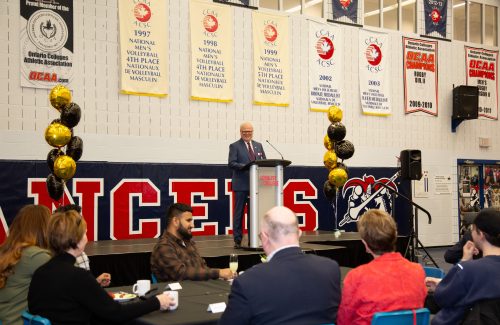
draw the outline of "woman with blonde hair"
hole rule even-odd
[[[51,213],[47,207],[40,205],[27,205],[20,210],[14,219],[10,227],[8,236],[5,241],[0,247],[0,323],[4,325],[13,324],[22,324],[21,313],[27,306],[27,298],[29,285],[33,274],[40,266],[44,264],[51,258],[49,252],[45,249],[48,247],[47,236],[47,229]]]
[[[147,313],[160,309],[165,310],[170,306],[174,305],[173,299],[168,294],[160,294],[147,299],[127,304],[121,304],[113,300],[88,271],[75,266],[76,257],[81,255],[84,250],[88,240],[86,234],[87,227],[85,221],[78,212],[71,210],[63,212],[55,213],[52,217],[49,224],[49,245],[54,255],[52,259],[36,271],[31,282],[28,295],[28,305],[30,313],[39,315],[49,319],[53,325],[64,324],[121,324]]]

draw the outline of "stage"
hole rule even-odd
[[[91,271],[96,276],[104,272],[112,273],[112,286],[131,285],[139,279],[151,279],[150,260],[151,252],[158,239],[152,239],[118,240],[95,241],[88,243],[85,250],[90,260]],[[330,231],[311,231],[304,232],[300,239],[300,245],[305,253],[310,253],[334,259],[342,266],[349,267],[355,267],[370,261],[371,257],[367,254],[357,232],[346,232],[341,234],[339,238],[335,238],[334,233]],[[200,253],[205,259],[210,267],[219,268],[226,268],[229,264],[229,255],[235,253],[239,255],[239,272],[261,262],[262,251],[253,251],[233,248],[234,243],[231,235],[219,235],[217,236],[196,236],[194,239]],[[399,237],[397,250],[404,254],[409,237]],[[248,240],[244,236],[243,245]]]

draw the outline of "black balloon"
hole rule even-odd
[[[354,146],[350,141],[346,140],[343,140],[335,143],[335,151],[337,155],[338,158],[343,159],[348,159],[352,157],[355,151]]]
[[[46,183],[47,189],[50,197],[55,200],[59,200],[62,196],[64,191],[64,184],[61,179],[57,178],[54,174],[51,173],[47,178]]]
[[[57,118],[59,119],[55,119],[49,124],[57,123],[61,123],[61,119]]]
[[[77,136],[73,136],[67,145],[67,147],[66,154],[72,158],[75,162],[79,160],[81,158],[83,150],[83,142],[81,138]]]
[[[54,163],[58,156],[65,154],[59,149],[53,149],[48,153],[47,158],[47,164],[49,168],[52,173],[54,172]]]
[[[323,187],[323,192],[326,198],[331,201],[335,198],[336,194],[336,188],[328,181],[330,180],[326,180]]]
[[[78,104],[74,103],[70,103],[69,105],[65,106],[62,110],[61,114],[61,118],[62,124],[66,125],[68,128],[72,128],[78,124],[80,120],[81,116],[81,110]]]
[[[340,141],[344,139],[346,135],[346,129],[344,125],[340,122],[335,122],[337,123],[330,124],[330,125],[327,130],[328,137],[333,141]]]

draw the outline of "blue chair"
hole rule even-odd
[[[158,283],[156,276],[152,273],[151,274],[151,283],[154,284]]]
[[[426,267],[426,266],[422,268],[424,268],[425,274],[428,277],[433,277],[441,279],[444,278],[445,274],[445,273],[442,269],[434,267]]]
[[[51,322],[47,319],[43,317],[39,316],[33,315],[26,311],[24,311],[21,316],[22,316],[23,322],[24,325],[51,325]]]
[[[430,320],[430,311],[426,308],[420,308],[422,309],[410,310],[404,310],[389,312],[381,312],[375,313],[370,324],[375,325],[428,325]],[[414,318],[416,315],[416,320],[414,323]]]

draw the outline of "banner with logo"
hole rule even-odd
[[[257,11],[252,11],[252,17],[254,60],[254,82],[253,89],[255,105],[284,106],[289,106],[289,81],[290,75],[289,68],[289,20],[288,16],[275,15],[264,13]]]
[[[20,58],[21,87],[44,88],[51,88],[58,84],[69,85],[74,79],[74,49],[73,14],[73,0],[60,0],[56,2],[24,0],[20,0]]]
[[[425,34],[428,35],[433,32],[437,32],[444,38],[446,38],[447,8],[447,4],[448,0],[423,0],[424,4],[425,26]]]
[[[361,103],[363,114],[370,115],[386,116],[391,114],[390,81],[390,77],[389,64],[387,64],[387,56],[390,50],[388,34],[378,33],[361,29],[359,32],[359,71],[360,93]]]
[[[470,86],[475,86],[479,87],[479,119],[483,119],[498,120],[498,56],[499,52],[477,48],[469,47],[465,46],[466,68],[466,84]]]
[[[332,0],[333,10],[333,19],[336,20],[345,16],[353,22],[351,23],[358,24],[358,18],[357,14],[358,8],[358,0]]]
[[[120,74],[121,88],[121,93],[127,94],[153,96],[162,97],[167,96],[168,90],[168,24],[167,1],[155,1],[141,2],[133,0],[119,0],[118,4],[119,14],[121,66]]]
[[[344,62],[343,55],[343,37],[342,28],[309,20],[309,91],[310,109],[313,111],[321,111],[326,112],[330,106],[335,105],[341,107],[343,102],[342,95],[342,86],[344,81],[343,72],[343,66]]]
[[[191,0],[190,5],[191,58],[191,99],[200,100],[222,102],[228,102],[232,101],[234,84],[233,75],[233,23],[232,8],[225,5],[218,5],[199,0]]]
[[[418,112],[422,112],[430,115],[437,116],[438,112],[438,41],[427,41],[403,37],[403,61],[404,65],[403,74],[404,78],[405,112],[406,114]]]

